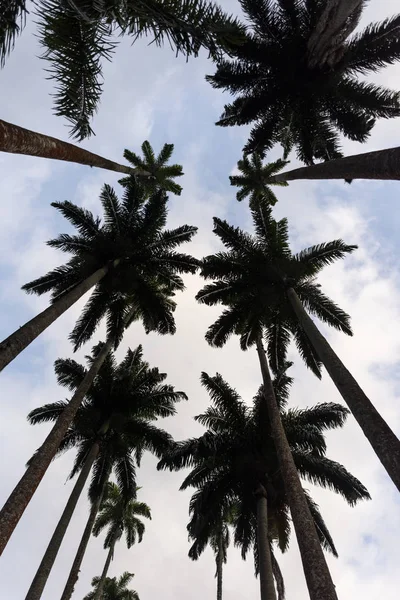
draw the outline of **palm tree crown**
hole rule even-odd
[[[280,159],[274,162],[263,165],[261,156],[254,152],[250,157],[245,155],[238,162],[239,175],[230,176],[231,185],[236,186],[240,188],[236,197],[239,202],[249,196],[249,201],[253,202],[263,198],[266,201],[272,206],[276,204],[277,199],[269,184],[269,179],[278,173],[288,162],[284,160]],[[285,182],[278,182],[278,185],[284,186],[289,185]]]
[[[103,473],[109,473],[113,467],[118,484],[124,495],[128,496],[136,490],[136,473],[135,464],[139,465],[144,451],[149,451],[159,457],[171,446],[172,439],[169,434],[155,426],[152,421],[176,414],[175,403],[188,397],[182,392],[175,391],[174,387],[165,383],[166,375],[142,359],[142,347],[138,346],[135,350],[128,349],[124,359],[118,365],[112,353],[108,354],[95,380],[58,449],[58,454],[72,448],[77,450],[75,462],[70,476],[73,477],[83,466],[85,459],[93,444],[98,442],[100,450],[93,467],[92,483],[89,491],[92,501],[99,495]],[[55,363],[55,367],[58,383],[73,392],[78,388],[87,371],[84,366],[71,359],[58,359]],[[45,405],[32,411],[28,417],[30,423],[35,424],[56,420],[69,402],[65,400]],[[103,345],[99,344],[94,348],[92,356],[87,357],[89,368]]]
[[[294,288],[307,309],[323,321],[339,330],[351,335],[349,316],[321,291],[320,285],[315,282],[315,278],[323,267],[353,251],[357,246],[346,245],[341,239],[313,246],[295,254],[291,252],[288,240],[288,224],[286,218],[276,222],[272,217],[270,206],[264,199],[251,204],[251,212],[255,231],[254,235],[250,235],[220,219],[214,217],[214,231],[228,250],[203,258],[201,274],[203,278],[215,280],[204,287],[196,296],[199,301],[209,305],[222,304],[227,307],[207,331],[206,338],[211,345],[222,347],[231,334],[240,334],[241,348],[245,349],[254,343],[261,329],[266,339],[269,362],[273,371],[277,372],[283,367],[289,342],[293,336],[300,354],[308,366],[317,376],[321,376],[321,362],[297,320],[286,294],[287,288]]]
[[[56,81],[55,113],[67,119],[71,125],[71,135],[79,141],[92,135],[91,121],[99,105],[103,87],[102,66],[105,60],[111,60],[118,42],[118,36],[128,35],[133,37],[133,41],[143,36],[150,36],[159,47],[166,41],[178,53],[182,53],[186,56],[197,56],[201,48],[206,48],[214,59],[243,38],[244,26],[235,18],[228,15],[217,5],[206,0],[140,0],[130,1],[110,0],[99,2],[91,0],[35,0],[35,15],[38,26],[38,36],[43,49],[42,57],[48,61],[50,77]],[[25,0],[0,0],[0,67],[4,64],[5,58],[13,47],[15,38],[23,29],[27,12]]]
[[[196,538],[196,554],[201,552],[219,524],[221,512],[235,506],[235,517],[233,521],[235,533],[235,543],[241,547],[243,558],[253,545],[257,568],[256,520],[256,493],[260,484],[266,489],[268,501],[269,527],[270,539],[276,541],[282,551],[286,550],[289,542],[290,524],[287,501],[270,425],[263,399],[263,390],[261,386],[251,406],[246,405],[237,392],[218,374],[212,377],[203,372],[201,379],[211,398],[211,406],[202,414],[194,418],[208,429],[201,437],[176,443],[160,462],[158,468],[177,470],[188,467],[192,469],[182,484],[181,489],[192,487],[198,488],[190,501],[190,512],[192,516],[189,529]],[[349,410],[338,404],[324,403],[305,409],[285,409],[291,382],[284,369],[274,380],[274,388],[283,423],[299,475],[310,482],[341,494],[350,505],[370,497],[366,488],[341,465],[326,456],[325,431],[343,426]],[[317,506],[305,490],[308,504],[316,525],[321,544],[336,555],[336,550],[331,537]]]
[[[102,600],[139,600],[139,596],[137,592],[126,588],[134,576],[134,574],[125,571],[120,578],[106,578],[103,590]],[[94,577],[92,581],[92,585],[95,589],[86,595],[83,600],[93,600],[96,595],[96,589],[100,581],[100,577]]]
[[[137,542],[141,543],[145,529],[145,525],[138,516],[140,516],[151,519],[151,514],[150,509],[146,503],[137,501],[134,497],[126,498],[117,484],[108,482],[103,501],[93,529],[93,534],[97,537],[105,528],[109,528],[104,542],[104,548],[109,548],[125,534],[127,547],[129,548]]]
[[[121,202],[110,185],[104,185],[100,197],[104,215],[102,221],[90,212],[67,201],[52,204],[78,230],[75,235],[63,234],[47,243],[51,246],[72,255],[67,263],[56,268],[45,275],[23,286],[24,291],[40,295],[51,291],[53,302],[104,265],[111,265],[106,275],[97,283],[70,336],[76,350],[90,339],[101,320],[106,317],[108,334],[118,344],[127,323],[123,320],[134,309],[135,315],[130,321],[141,318],[147,332],[155,330],[162,334],[175,332],[173,313],[175,305],[171,297],[176,291],[185,288],[180,274],[196,272],[198,261],[189,255],[180,253],[174,249],[191,240],[198,228],[185,225],[170,230],[166,229],[168,199],[163,188],[150,192],[132,177],[125,186]]]
[[[217,124],[224,126],[253,124],[245,151],[262,153],[272,148],[275,143],[282,143],[286,153],[294,147],[300,160],[311,165],[314,159],[328,160],[340,157],[339,131],[351,140],[365,142],[377,118],[392,118],[400,115],[400,93],[357,79],[357,75],[375,72],[400,58],[399,16],[371,25],[361,33],[344,41],[334,65],[318,64],[312,67],[308,60],[308,42],[324,7],[324,2],[269,0],[239,0],[251,27],[246,42],[233,48],[234,60],[223,59],[219,61],[216,73],[206,78],[214,87],[229,91],[236,99],[227,105]]]

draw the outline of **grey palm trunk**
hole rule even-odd
[[[275,183],[296,180],[303,180],[346,179],[346,180],[357,179],[400,180],[400,147],[396,147],[387,149],[355,155],[349,156],[320,163],[306,167],[303,167],[274,175],[269,179],[268,183]]]
[[[274,583],[268,527],[268,511],[267,496],[265,488],[261,484],[256,491],[257,503],[257,539],[259,563],[260,593],[261,600],[276,600],[277,597]]]
[[[92,532],[95,521],[99,510],[103,495],[104,487],[109,477],[109,472],[107,472],[101,484],[101,492],[92,504],[87,522],[79,545],[65,586],[60,600],[70,600],[74,591],[74,588],[79,577],[79,574],[83,560]]]
[[[312,516],[309,509],[282,423],[272,384],[269,369],[260,333],[257,339],[257,348],[263,380],[265,400],[282,476],[299,548],[308,589],[311,600],[338,600],[334,585],[323,553]]]
[[[101,600],[103,592],[105,582],[110,565],[113,557],[115,545],[117,541],[120,533],[117,527],[113,535],[113,536],[104,566],[95,594],[93,600]]]
[[[115,259],[111,264],[103,266],[68,292],[64,294],[50,306],[30,320],[0,343],[0,371],[3,369],[13,360],[33,341],[60,316],[65,312],[104,277],[109,271],[112,264],[113,269],[120,263],[120,259]]]
[[[90,368],[82,382],[57,420],[51,431],[40,448],[33,457],[26,471],[14,489],[0,512],[0,555],[1,555],[19,521],[54,457],[60,444],[84,398],[91,386],[107,355],[114,345],[114,340],[110,338],[106,342]]]
[[[93,464],[99,453],[100,447],[98,442],[95,442],[89,452],[73,489],[47,548],[34,578],[27,594],[25,600],[39,600],[41,597],[66,532],[78,501],[84,488]]]
[[[65,142],[56,138],[32,131],[4,121],[0,119],[0,151],[11,153],[20,154],[64,161],[100,168],[130,175],[135,175],[149,176],[147,172],[114,162],[84,149],[71,143]]]
[[[223,564],[224,560],[223,547],[223,537],[222,532],[219,536],[218,553],[216,559],[216,567],[217,589],[217,600],[222,600],[223,584]]]
[[[400,441],[363,391],[357,382],[338,357],[305,310],[295,290],[291,288],[287,290],[288,298],[300,324],[325,367],[338,390],[354,416],[388,474],[400,492]]]

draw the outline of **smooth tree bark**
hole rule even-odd
[[[260,595],[261,600],[277,600],[272,566],[268,527],[268,515],[267,494],[264,487],[261,484],[256,491],[257,503],[257,539],[259,563]]]
[[[73,489],[47,548],[34,578],[27,594],[25,600],[39,600],[41,597],[66,532],[78,501],[84,488],[93,464],[99,453],[100,447],[98,442],[95,442],[89,452]]]
[[[117,163],[100,156],[73,144],[36,132],[21,127],[2,120],[0,120],[0,151],[9,153],[20,154],[70,162],[104,169],[130,175],[150,176],[148,172]]]
[[[287,292],[288,298],[300,324],[325,367],[334,383],[374,450],[396,487],[400,492],[400,441],[363,391],[355,379],[347,369],[333,350],[325,338],[320,332],[305,310],[297,294],[293,288],[289,288]]]
[[[113,268],[119,265],[120,259],[115,259],[111,264],[103,266],[71,290],[62,296],[47,308],[22,326],[0,343],[0,372],[13,360],[33,341],[60,316],[65,312],[104,277],[109,271],[112,264]]]
[[[115,545],[118,538],[119,532],[117,528],[114,533],[113,538],[111,542],[109,550],[100,580],[97,587],[93,600],[102,600],[102,596],[105,582],[110,565],[113,557]]]
[[[257,349],[264,386],[264,396],[271,425],[271,430],[273,436],[292,519],[298,543],[308,590],[311,600],[338,600],[334,584],[331,577],[308,505],[304,494],[293,458],[282,423],[271,380],[267,359],[260,334],[257,339]]]
[[[359,22],[364,2],[364,0],[327,0],[320,17],[308,41],[308,66],[311,68],[318,67],[322,67],[326,64],[332,67],[337,60],[341,58],[343,51],[343,43],[356,27]]]
[[[79,574],[83,560],[91,535],[96,518],[99,510],[103,495],[104,487],[109,477],[109,473],[107,473],[102,485],[102,491],[92,504],[87,522],[79,545],[62,595],[60,600],[70,600],[74,591],[74,588],[79,577]]]
[[[217,600],[222,600],[223,582],[223,546],[222,531],[219,537],[218,554],[216,558],[216,567],[217,589]]]
[[[400,180],[400,147],[386,149],[354,155],[320,163],[306,167],[301,167],[293,170],[280,173],[269,178],[267,183],[277,183],[287,181],[306,179],[307,180],[344,179],[348,180],[359,179]]]
[[[0,512],[0,555],[2,554],[13,532],[42,479],[75,415],[101,367],[107,355],[113,347],[114,340],[109,338],[96,358],[84,379],[72,397],[69,403],[57,420],[51,431],[42,445],[32,458],[27,469],[11,494]]]

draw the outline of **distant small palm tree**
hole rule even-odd
[[[231,185],[236,186],[240,188],[236,197],[239,202],[249,196],[249,201],[252,202],[262,199],[272,206],[276,204],[277,199],[270,186],[275,185],[287,186],[286,182],[280,182],[270,181],[288,162],[284,160],[280,159],[274,162],[263,165],[261,156],[254,152],[250,157],[245,155],[238,162],[239,175],[230,176]]]
[[[125,534],[128,550],[136,542],[141,543],[145,528],[143,522],[137,517],[140,516],[151,519],[151,514],[150,509],[146,503],[136,501],[136,491],[133,497],[122,493],[118,485],[109,481],[105,494],[105,498],[102,502],[98,516],[93,529],[93,535],[98,536],[104,528],[109,528],[104,543],[104,548],[108,548],[109,550],[102,574],[98,582],[94,597],[94,600],[99,600],[104,597],[104,591],[105,583],[109,567],[114,555],[114,551],[116,543]]]
[[[137,592],[126,588],[134,576],[132,573],[126,572],[118,579],[116,578],[106,578],[103,591],[102,600],[139,600],[139,596]],[[94,600],[96,597],[96,589],[100,582],[100,577],[94,577],[92,581],[92,585],[95,589],[94,591],[88,593],[83,600]]]

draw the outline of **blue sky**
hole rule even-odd
[[[125,39],[111,64],[105,65],[104,97],[94,123],[96,135],[83,146],[119,162],[125,147],[139,152],[141,142],[148,138],[157,150],[165,142],[175,143],[175,160],[184,165],[183,196],[170,199],[170,226],[187,223],[199,226],[199,233],[187,250],[200,257],[218,248],[212,229],[212,216],[219,216],[248,229],[251,225],[246,203],[238,204],[228,178],[234,169],[247,134],[245,128],[218,128],[213,125],[227,99],[203,80],[213,67],[204,55],[187,63],[167,48],[148,47],[144,39],[132,45]],[[277,190],[276,217],[288,216],[293,249],[340,237],[360,247],[348,260],[327,269],[319,278],[326,292],[352,316],[354,338],[324,329],[331,343],[392,427],[400,433],[399,372],[400,329],[399,236],[399,188],[397,182],[354,182],[350,186],[341,182],[294,182],[287,188]],[[4,337],[48,304],[46,298],[29,297],[20,290],[21,285],[60,263],[60,254],[44,245],[46,240],[68,229],[49,202],[67,199],[99,213],[98,193],[105,182],[117,186],[118,175],[109,172],[32,158],[2,154],[0,158],[0,303],[0,333]],[[343,430],[328,435],[328,456],[341,462],[369,488],[373,499],[352,509],[329,492],[311,489],[331,530],[341,558],[328,558],[340,599],[362,597],[366,600],[396,600],[400,583],[398,541],[400,534],[399,502],[395,491],[351,417]],[[139,473],[140,498],[153,508],[153,517],[142,543],[128,551],[120,544],[111,568],[111,576],[130,570],[136,574],[134,584],[142,600],[213,597],[215,584],[212,552],[208,551],[196,564],[188,560],[186,532],[188,495],[177,491],[184,474],[156,473],[154,460],[147,456]],[[169,374],[169,382],[188,393],[189,401],[179,405],[178,416],[163,424],[178,440],[202,432],[192,418],[207,406],[207,397],[199,383],[200,371],[220,372],[249,402],[261,381],[254,352],[242,353],[233,339],[223,351],[210,349],[203,340],[205,330],[219,311],[196,305],[194,295],[202,284],[197,277],[188,277],[187,291],[178,298],[177,335],[167,338],[145,335],[138,324],[130,329],[117,355],[122,356],[128,347],[143,343],[145,359]],[[80,301],[2,373],[2,421],[0,425],[0,501],[5,499],[23,472],[25,462],[42,441],[47,427],[28,427],[25,414],[38,405],[65,397],[65,391],[56,387],[52,365],[55,359],[73,354],[67,338],[82,305]],[[73,484],[66,480],[73,456],[71,452],[52,464],[0,562],[0,597],[15,600],[23,599]],[[0,106],[2,119],[67,140],[68,132],[64,122],[52,115],[51,100],[52,85],[45,77],[32,27],[28,26],[0,75]],[[87,514],[87,500],[82,498],[42,598],[52,600],[60,596]],[[304,406],[323,401],[341,401],[327,375],[320,382],[306,370],[293,351],[295,381],[290,405]],[[242,562],[237,550],[231,547],[225,578],[225,600],[240,600],[258,596],[258,582],[254,579],[252,561]],[[286,581],[288,599],[307,600],[307,594],[294,536],[287,556],[278,556]],[[368,144],[344,143],[346,154],[398,145],[400,121],[378,123]],[[100,572],[105,557],[101,539],[92,540],[75,595],[81,598],[89,591],[91,578]],[[396,13],[396,0],[369,3],[363,20],[364,24]],[[376,79],[395,88],[400,79],[400,64],[383,71]],[[90,343],[77,354],[80,360],[91,347]],[[271,160],[281,154],[279,149],[271,153]],[[223,2],[229,8],[238,6],[233,2]],[[102,338],[103,328],[92,342]]]

